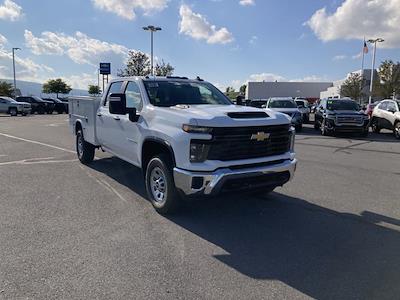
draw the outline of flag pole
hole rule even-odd
[[[362,52],[362,57],[361,74],[361,79],[362,77],[361,84],[361,88],[360,86],[361,91],[360,104],[361,105],[362,100],[363,96],[362,95],[362,91],[364,87],[364,70],[365,50],[365,46],[366,42],[365,41],[365,36],[364,38],[364,42]]]

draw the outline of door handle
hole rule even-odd
[[[97,116],[100,117],[103,115],[101,113],[97,113]]]
[[[113,119],[119,121],[120,119],[120,117],[116,116],[112,117],[115,118]]]

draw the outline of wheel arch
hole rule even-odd
[[[173,166],[176,166],[176,163],[174,151],[170,143],[167,141],[160,138],[154,137],[149,137],[144,140],[141,149],[141,162],[142,170],[145,171],[147,165],[151,158],[157,155],[157,154],[164,153],[168,155],[171,159]]]

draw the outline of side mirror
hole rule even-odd
[[[394,114],[396,111],[394,108],[388,108],[388,111]]]
[[[124,115],[127,113],[126,108],[126,98],[125,94],[119,93],[111,93],[108,100],[109,102],[109,112],[112,114],[120,115]]]
[[[128,108],[126,109],[129,115],[129,120],[132,122],[136,122],[138,121],[140,116],[138,115],[137,114],[137,109],[135,108]]]

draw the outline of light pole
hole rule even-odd
[[[12,52],[13,64],[13,72],[14,88],[14,98],[17,97],[16,92],[17,89],[16,84],[16,78],[15,61],[15,50],[22,50],[19,48],[12,48]]]
[[[153,58],[153,36],[154,32],[159,31],[163,30],[162,29],[161,27],[156,27],[152,25],[150,25],[146,27],[143,27],[143,30],[148,31],[150,31],[151,35],[151,73],[153,77],[154,75]]]
[[[380,42],[384,42],[384,39],[380,38],[375,38],[377,39],[372,39],[368,40],[369,43],[374,44],[374,48],[372,61],[371,78],[370,87],[369,104],[373,103],[372,102],[373,83],[374,79],[375,65],[376,53],[377,43]]]

